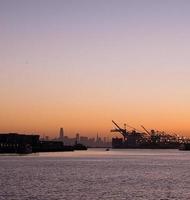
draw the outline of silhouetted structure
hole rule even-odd
[[[73,151],[74,149],[74,147],[72,146],[66,146],[62,143],[64,142],[58,141],[39,141],[39,145],[35,148],[35,152],[51,152],[66,151]]]
[[[0,153],[23,153],[42,152],[46,152],[65,151],[84,150],[88,149],[83,145],[78,145],[76,144],[71,146],[71,145],[65,146],[62,141],[40,141],[40,136],[38,135],[28,135],[13,133],[9,133],[7,134],[0,134]]]
[[[0,153],[30,153],[34,150],[32,149],[36,147],[39,145],[39,135],[27,135],[14,133],[10,133],[8,134],[0,134]]]
[[[126,128],[126,124],[124,124],[124,128],[121,128],[117,123],[112,120],[113,124],[117,127],[116,128],[111,130],[111,132],[118,132],[124,137],[122,138],[112,138],[112,147],[115,148],[152,148],[163,149],[178,148],[180,144],[180,140],[179,139],[176,135],[172,135],[164,133],[165,132],[160,132],[152,130],[149,132],[145,127],[141,126],[145,131],[146,133],[141,132],[137,132],[136,129],[132,128],[134,129],[132,131],[128,131]]]
[[[76,143],[80,143],[80,136],[78,132],[76,135]]]
[[[59,139],[63,141],[64,136],[64,132],[63,128],[60,128],[60,130]]]
[[[64,135],[63,139],[61,139],[60,134],[60,132],[58,138],[55,138],[52,140],[57,141],[61,141],[65,144],[63,145],[70,145],[72,146],[76,144],[77,142],[77,144],[81,144],[85,146],[91,148],[89,147],[98,148],[107,147],[111,147],[111,143],[105,136],[103,140],[97,135],[96,139],[94,138],[90,138],[86,136],[80,136],[80,134],[78,133],[76,133],[76,136],[72,138],[68,137],[69,136]]]

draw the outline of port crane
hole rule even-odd
[[[131,126],[126,124],[126,126],[134,131],[137,131],[137,129]]]
[[[167,136],[168,137],[163,131],[163,133],[159,133],[157,130],[156,132],[153,130],[152,129],[150,133],[142,124],[141,126],[150,137],[150,141],[153,143],[159,143],[163,140],[165,139],[163,138]]]
[[[138,133],[142,132],[142,131],[136,128],[134,128],[134,127],[127,124],[126,125],[126,126],[136,132],[140,132]]]
[[[125,141],[128,135],[128,133],[126,129],[126,124],[124,124],[124,128],[121,128],[116,122],[112,120],[112,122],[117,128],[111,130],[111,132],[117,132],[121,133],[124,138]]]
[[[141,126],[145,131],[148,135],[152,135],[151,134],[142,124]]]

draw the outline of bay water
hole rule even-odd
[[[106,151],[105,149],[90,149],[86,151],[43,153],[38,153],[26,155],[14,155],[0,154],[0,200],[27,200],[31,199],[42,200],[96,200],[100,199],[107,200],[134,200],[138,199],[141,200],[168,200],[172,199],[181,200],[185,200],[190,199],[190,151],[168,150],[155,150],[141,149],[131,150],[131,149]]]

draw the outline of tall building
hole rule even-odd
[[[63,128],[60,128],[59,139],[62,140],[63,140],[64,136],[64,132]]]
[[[76,135],[76,141],[77,143],[80,142],[80,136],[78,132]]]

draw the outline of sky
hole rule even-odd
[[[190,136],[190,126],[189,122],[190,116],[190,36],[190,0],[31,0],[0,0],[0,132],[38,133],[42,135],[56,136],[59,132],[59,128],[63,127],[66,135],[73,136],[78,132],[82,135],[94,136],[98,133],[102,136],[113,136],[110,130],[113,126],[111,120],[115,120],[121,126],[126,123],[140,130],[140,124],[148,128]]]

